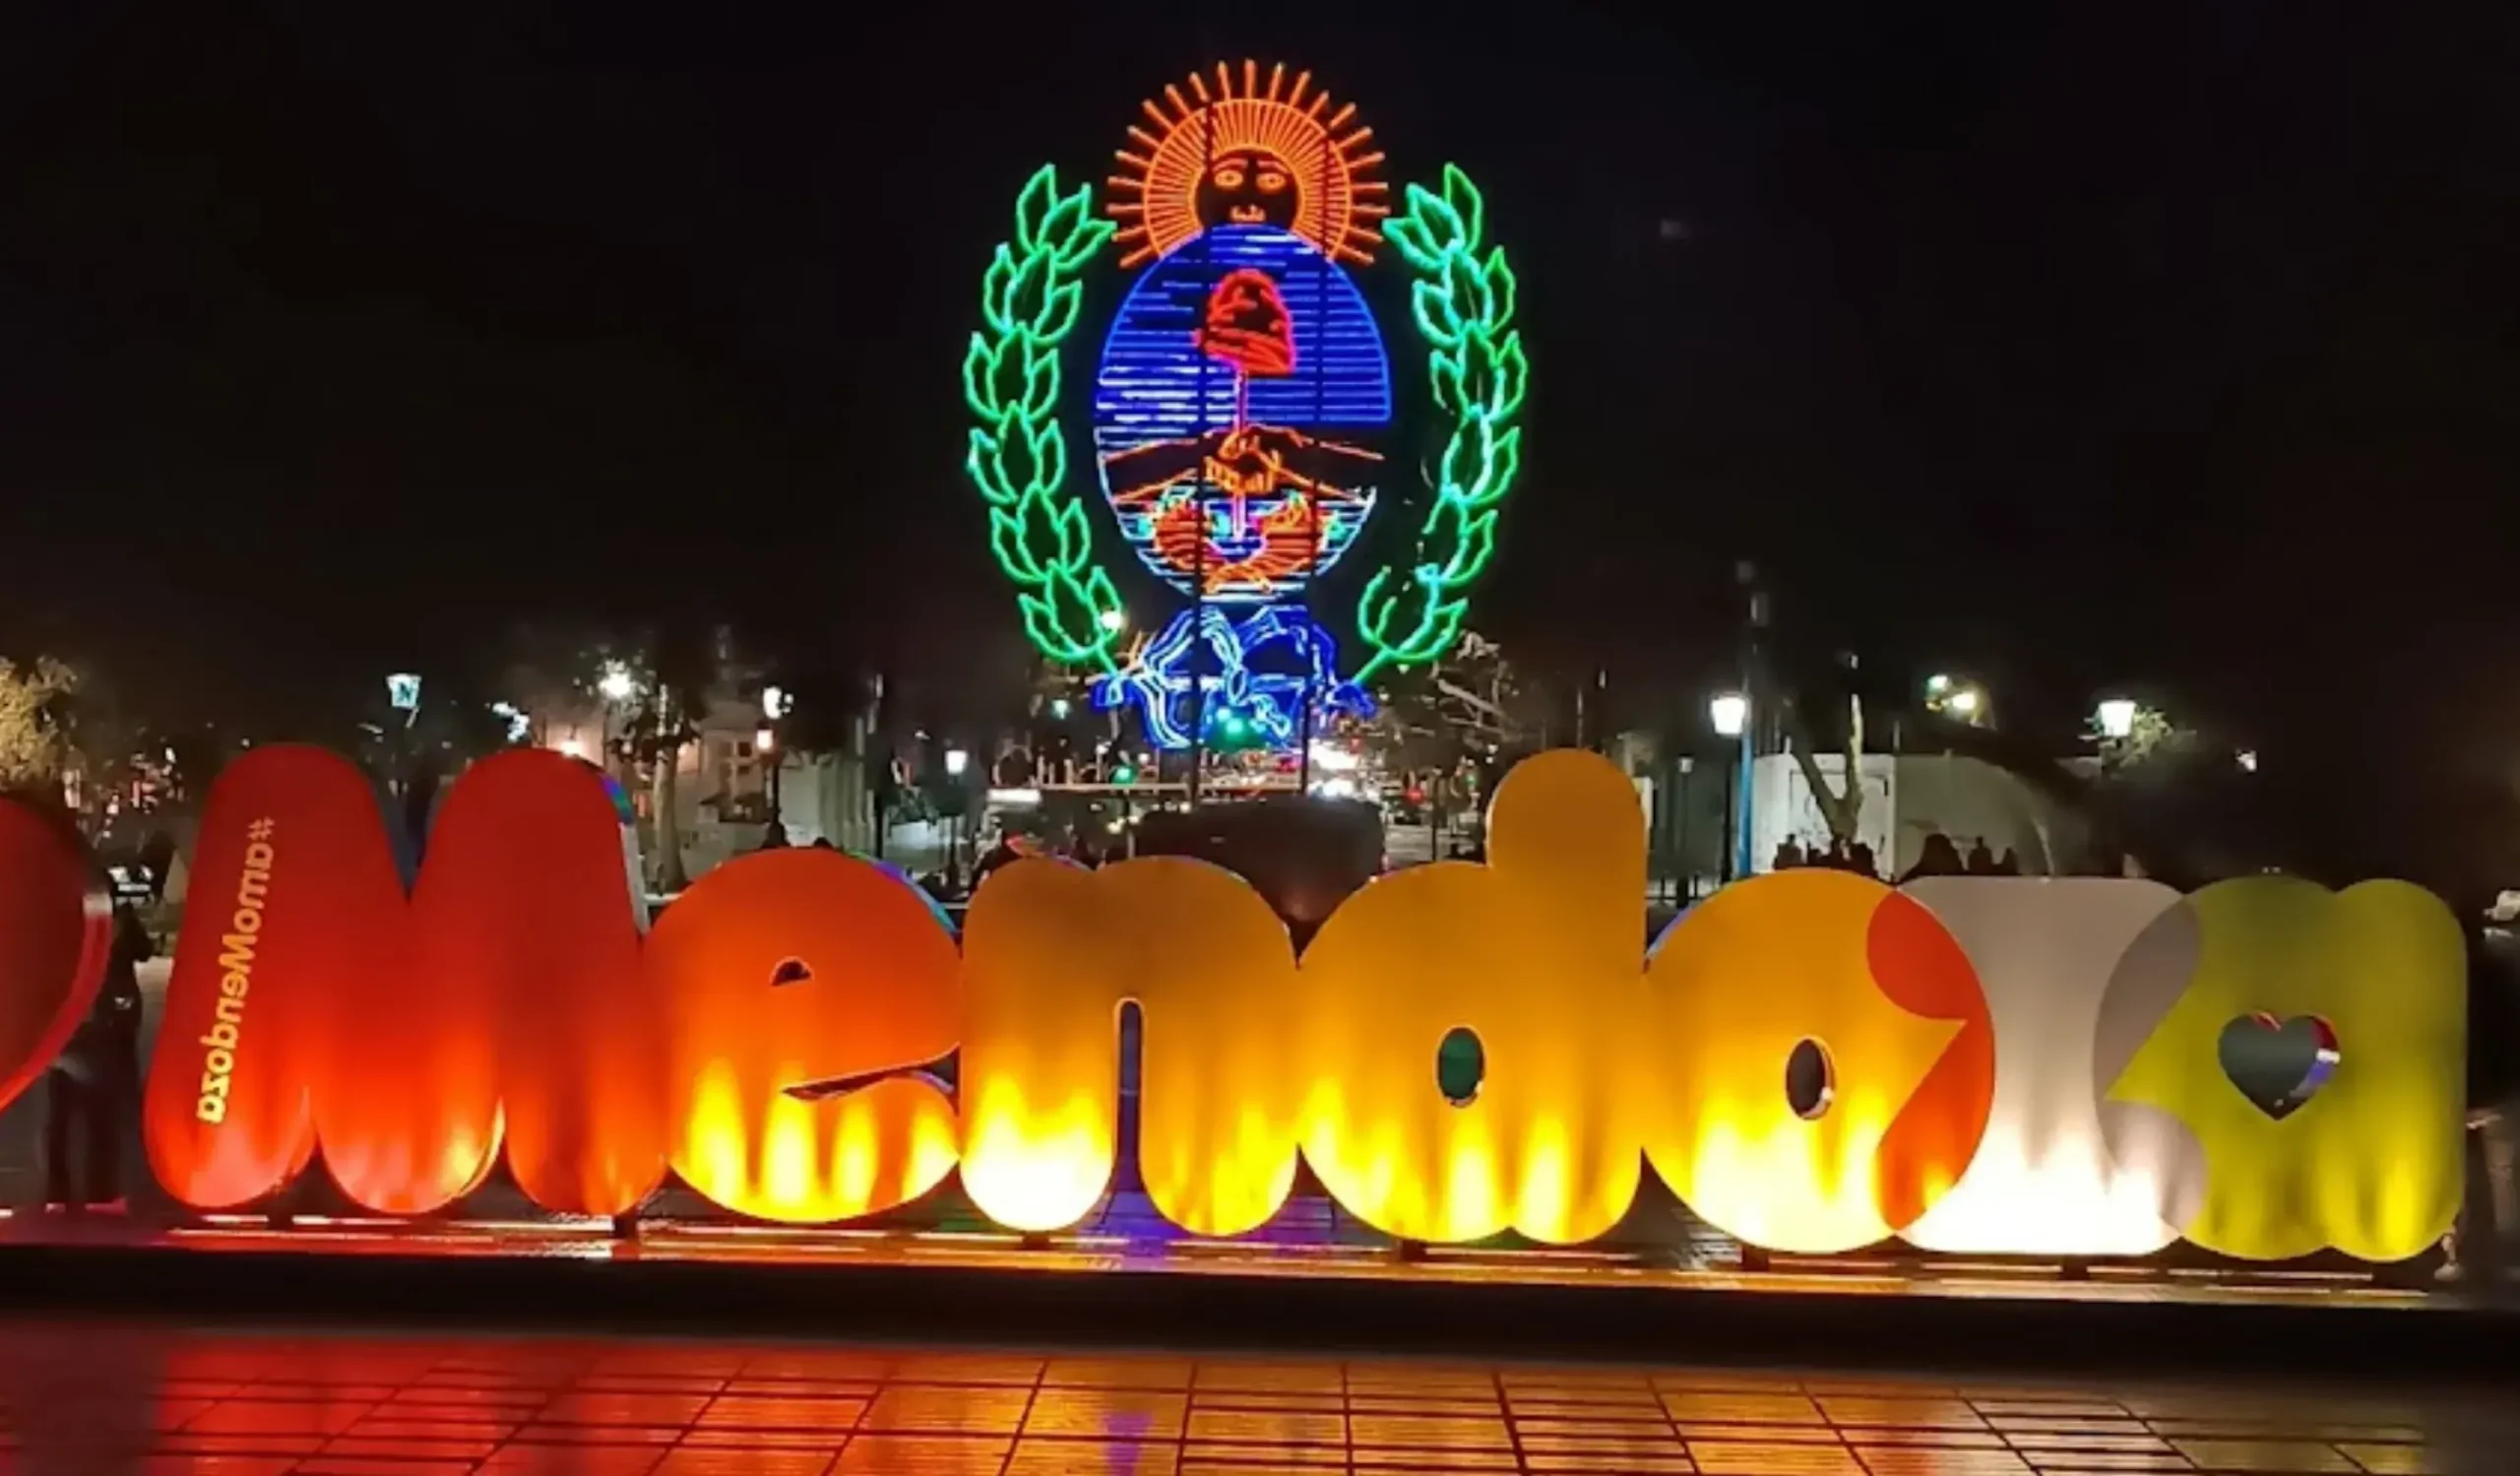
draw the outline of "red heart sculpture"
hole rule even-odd
[[[16,801],[0,800],[0,1109],[12,1102],[48,1067],[92,1009],[110,955],[112,932],[111,901],[90,870],[83,845],[68,823]]]

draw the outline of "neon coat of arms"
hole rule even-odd
[[[1013,236],[995,249],[962,372],[972,423],[965,466],[987,503],[991,548],[1014,585],[1027,633],[1046,658],[1088,673],[1099,707],[1135,707],[1158,747],[1293,745],[1324,714],[1368,714],[1374,677],[1437,660],[1461,635],[1471,590],[1494,551],[1498,515],[1518,474],[1528,367],[1515,318],[1517,285],[1502,248],[1486,241],[1483,199],[1461,168],[1446,164],[1431,187],[1409,184],[1395,210],[1373,131],[1303,73],[1248,61],[1190,75],[1140,105],[1098,212],[1090,183],[1066,189],[1052,164],[1035,171],[1017,198]],[[1414,405],[1397,398],[1391,340],[1359,281],[1387,246],[1409,274],[1408,318],[1424,356]],[[1127,275],[1112,300],[1089,403],[1068,404],[1065,356],[1105,260]],[[1132,632],[1118,589],[1097,550],[1115,537],[1179,607],[1152,633]],[[1360,584],[1349,628],[1356,661],[1343,666],[1339,640],[1315,612],[1315,590],[1352,553],[1391,550]],[[1088,514],[1065,419],[1086,414],[1107,522]],[[1383,506],[1413,526],[1367,532]]]

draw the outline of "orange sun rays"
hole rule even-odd
[[[1370,128],[1354,125],[1354,104],[1335,104],[1327,93],[1313,88],[1309,71],[1289,75],[1283,63],[1266,69],[1246,58],[1238,75],[1226,62],[1170,85],[1142,104],[1143,121],[1130,125],[1127,145],[1114,153],[1121,169],[1106,181],[1113,192],[1106,210],[1121,225],[1115,238],[1125,268],[1167,254],[1202,231],[1196,198],[1213,160],[1240,151],[1262,151],[1286,164],[1297,197],[1292,228],[1334,259],[1366,265],[1380,239],[1379,221],[1389,214],[1386,183],[1361,177],[1383,161]]]

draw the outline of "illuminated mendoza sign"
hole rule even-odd
[[[169,1192],[202,1210],[247,1205],[287,1186],[315,1157],[357,1204],[389,1216],[434,1212],[475,1187],[503,1154],[525,1191],[551,1211],[608,1215],[634,1208],[671,1173],[725,1209],[784,1223],[835,1223],[904,1204],[953,1176],[1004,1227],[1046,1232],[1085,1217],[1113,1177],[1119,1134],[1119,1007],[1145,1011],[1140,1171],[1157,1209],[1192,1233],[1249,1232],[1284,1206],[1302,1163],[1356,1217],[1396,1237],[1461,1243],[1508,1231],[1570,1245],[1608,1233],[1652,1171],[1708,1221],[1753,1246],[1830,1253],[1901,1237],[1938,1251],[2142,1254],[2179,1238],[2234,1257],[2288,1258],[2331,1248],[2376,1262],[2418,1255],[2444,1234],[2461,1199],[2465,981],[2461,932],[2441,903],[2409,884],[2375,880],[2336,893],[2288,877],[2243,877],[2183,897],[2147,880],[1941,878],[1901,890],[1832,870],[1787,871],[1730,885],[1641,951],[1644,837],[1629,782],[1598,755],[1549,752],[1516,768],[1495,796],[1488,864],[1439,863],[1377,879],[1339,907],[1298,961],[1279,921],[1241,878],[1187,859],[1135,860],[1093,871],[1028,859],[992,874],[956,941],[915,889],[866,862],[812,849],[750,854],[710,872],[643,936],[623,877],[613,798],[596,769],[548,751],[506,752],[468,771],[438,812],[425,867],[407,896],[367,779],[334,753],[283,745],[240,758],[211,793],[145,1109],[149,1162]],[[20,808],[0,810],[0,1092],[23,1090],[59,1049],[97,988],[107,930],[69,843]],[[1439,1043],[1461,1029],[1477,1035],[1485,1071],[1473,1090],[1437,1082]],[[1788,1059],[1823,1059],[1827,1091],[1790,1095]],[[925,1069],[959,1050],[959,1095]]]

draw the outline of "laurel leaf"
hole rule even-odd
[[[1412,299],[1413,313],[1420,333],[1431,344],[1442,349],[1451,349],[1458,345],[1462,324],[1449,295],[1437,282],[1420,281],[1413,285]]]
[[[1483,232],[1483,198],[1465,172],[1456,164],[1446,163],[1442,176],[1443,201],[1461,225],[1454,242],[1465,251],[1476,252]]]
[[[1032,317],[1028,326],[1033,335],[1046,344],[1055,344],[1064,339],[1075,326],[1081,311],[1082,287],[1073,283],[1055,283],[1043,295],[1041,306]]]
[[[1501,329],[1511,321],[1518,307],[1519,281],[1507,261],[1503,246],[1491,247],[1482,266],[1482,273],[1488,289],[1490,306],[1487,316],[1487,323],[1490,328]]]
[[[1056,187],[1054,166],[1045,163],[1031,176],[1019,194],[1015,214],[1016,230],[1015,241],[1016,248],[1028,255],[1036,251],[1041,243],[1040,227],[1051,212]]]

